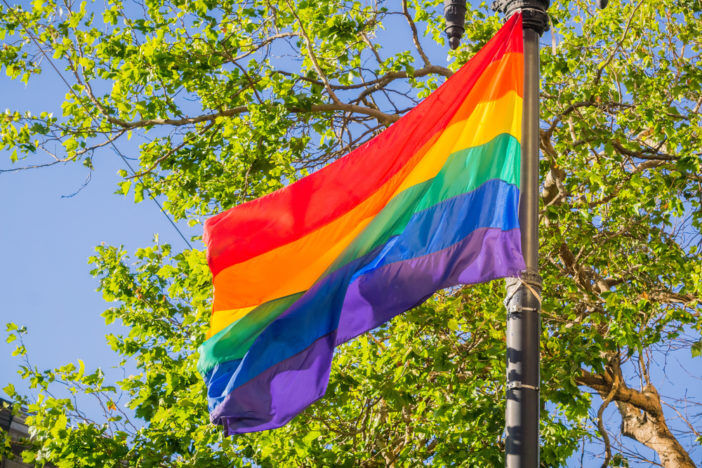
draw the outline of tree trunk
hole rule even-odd
[[[576,380],[578,384],[587,386],[597,391],[604,399],[611,391],[615,381],[613,377],[615,373],[619,374],[619,383],[612,399],[616,405],[622,418],[621,433],[645,445],[657,453],[663,466],[667,468],[695,468],[696,466],[689,455],[671,432],[665,420],[659,395],[653,385],[648,384],[640,391],[627,387],[621,378],[621,369],[617,366],[609,372],[602,374],[592,374],[581,369],[581,375]]]
[[[659,396],[655,389],[652,385],[647,385],[643,390],[654,397],[659,409],[653,414],[643,410],[630,403],[614,400],[622,419],[621,430],[622,434],[635,440],[645,445],[657,453],[663,466],[667,468],[685,468],[696,467],[689,455],[669,430],[663,414]]]

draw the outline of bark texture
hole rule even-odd
[[[616,385],[612,398],[622,418],[621,430],[622,434],[643,444],[656,452],[660,459],[661,464],[666,468],[692,468],[696,467],[690,456],[670,431],[664,416],[660,397],[654,386],[649,383],[640,390],[630,388],[623,381],[620,367],[616,365],[601,374],[593,374],[583,370],[577,380],[579,384],[587,386],[597,391],[603,398],[607,397]]]

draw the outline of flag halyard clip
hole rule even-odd
[[[539,308],[533,307],[525,307],[520,304],[512,304],[508,305],[507,310],[508,314],[514,314],[519,313],[523,311],[530,312],[539,312]]]
[[[507,308],[507,314],[506,316],[507,320],[519,318],[523,312],[534,313],[539,313],[539,308],[531,307],[524,307],[517,303],[515,304],[510,304]]]
[[[526,389],[536,391],[540,391],[540,387],[538,386],[534,386],[522,383],[523,382],[516,381],[512,381],[507,383],[507,390],[522,389]]]

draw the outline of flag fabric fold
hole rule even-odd
[[[459,284],[471,284],[519,274],[524,269],[518,219],[523,71],[522,24],[518,13],[473,58],[424,101],[381,134],[339,160],[285,188],[214,216],[205,223],[205,240],[215,290],[210,335],[201,347],[198,368],[206,381],[211,420],[224,426],[228,435],[281,427],[326,392],[334,348],[428,299],[437,290]]]

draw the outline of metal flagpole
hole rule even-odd
[[[540,356],[540,308],[541,278],[538,271],[539,134],[539,37],[548,27],[547,9],[550,0],[497,0],[492,4],[495,10],[504,13],[506,18],[518,11],[522,12],[524,52],[524,89],[521,155],[521,185],[519,208],[522,248],[526,265],[526,269],[518,279],[507,279],[506,286],[507,329],[506,333],[507,363],[506,420],[505,424],[506,442],[505,467],[510,468],[535,468],[539,466],[539,426],[540,404],[539,394],[540,378],[539,366]],[[451,49],[457,48],[464,30],[465,0],[445,0],[446,31]]]
[[[547,29],[548,21],[546,11],[550,0],[498,0],[492,7],[508,16],[521,10],[523,21],[524,64],[524,91],[521,154],[521,180],[519,210],[522,248],[526,265],[526,269],[518,279],[507,279],[506,286],[507,329],[506,333],[507,363],[506,419],[505,423],[506,441],[505,467],[510,468],[535,468],[539,466],[540,367],[540,310],[541,278],[538,272],[539,131],[539,36]]]

